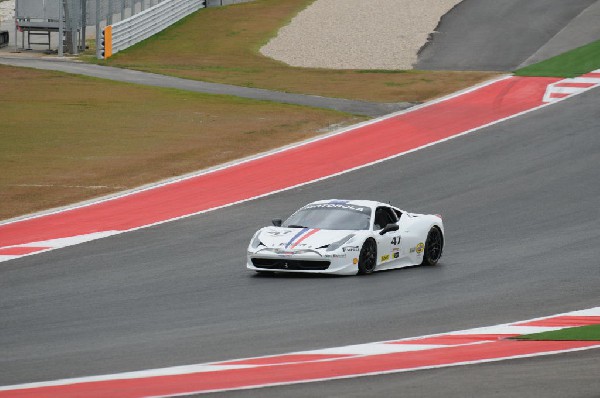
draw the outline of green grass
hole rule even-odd
[[[565,77],[563,78],[569,78],[578,76],[600,68],[600,40],[598,40],[549,59],[520,69],[514,72],[517,76]]]
[[[526,335],[521,336],[514,338],[520,340],[545,341],[600,341],[600,325],[588,325],[590,326],[576,327],[559,330]]]

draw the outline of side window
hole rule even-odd
[[[378,207],[375,212],[374,230],[379,230],[383,228],[387,225],[391,223],[397,223],[398,219],[395,212],[391,208],[385,207]]]

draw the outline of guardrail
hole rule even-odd
[[[208,7],[225,6],[235,4],[243,3],[253,1],[255,0],[206,0],[206,6]]]
[[[99,44],[97,50],[97,57],[100,59],[106,59],[120,51],[140,42],[161,31],[188,15],[206,6],[205,0],[166,0],[129,18],[125,19],[114,24],[106,26],[103,31],[103,39],[99,40]]]

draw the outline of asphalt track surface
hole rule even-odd
[[[597,19],[598,0],[578,0],[574,1],[554,0],[464,0],[443,16],[430,42],[421,51],[414,69],[437,70],[485,70],[512,71],[535,55],[530,61],[538,61],[569,50],[600,38]],[[569,31],[557,38],[566,27]],[[597,16],[592,18],[585,15],[587,12]]]
[[[413,103],[402,102],[396,103],[381,103],[325,97],[313,95],[297,94],[254,88],[243,87],[231,85],[198,81],[126,69],[75,62],[64,59],[55,59],[51,60],[10,55],[0,55],[0,64],[77,74],[116,81],[166,88],[171,88],[215,95],[230,95],[244,98],[328,109],[355,114],[375,117],[406,109],[414,105]]]
[[[146,369],[387,340],[496,324],[598,306],[598,261],[600,169],[599,105],[600,90],[595,90],[455,139],[365,169],[228,208],[110,238],[4,263],[0,267],[0,370],[0,385]],[[442,213],[447,231],[447,246],[440,266],[378,273],[368,277],[256,276],[243,269],[245,248],[252,233],[275,217],[285,217],[301,205],[320,198],[368,198],[389,201],[411,211]],[[600,356],[594,351],[549,357],[373,377],[227,393],[223,396],[381,396],[401,393],[405,396],[515,396],[593,396],[600,392]]]

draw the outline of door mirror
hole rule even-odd
[[[389,232],[399,230],[399,225],[397,224],[388,224],[378,233],[381,235],[383,235]]]
[[[273,218],[272,223],[275,227],[281,227],[282,223],[282,219],[274,219]]]

